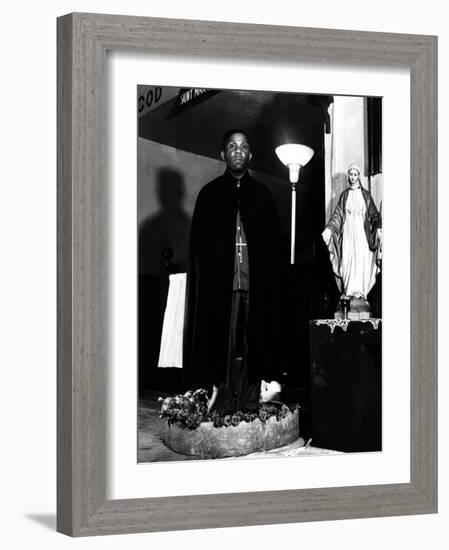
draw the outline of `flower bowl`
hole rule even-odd
[[[178,423],[168,423],[164,438],[165,445],[177,453],[208,459],[247,455],[256,452],[265,451],[284,446],[293,442],[299,437],[299,408],[294,408],[281,417],[270,416],[263,422],[259,417],[249,422],[241,422],[236,425],[230,424],[218,427],[211,421],[201,422],[194,430]]]

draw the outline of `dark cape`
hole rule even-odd
[[[237,189],[237,180],[227,172],[204,186],[198,195],[193,216],[190,236],[184,343],[184,363],[187,384],[191,387],[210,387],[224,382],[226,378],[232,301],[235,252],[236,217],[239,206],[248,247],[250,292],[247,343],[247,365],[248,381],[279,379],[280,371],[279,351],[282,268],[282,238],[279,218],[272,196],[266,187],[256,181],[247,173],[241,178],[241,186]]]

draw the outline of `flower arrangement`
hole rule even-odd
[[[163,399],[159,397],[159,401],[162,401],[161,410],[159,416],[166,419],[169,425],[176,423],[185,426],[190,429],[196,429],[202,421],[206,420],[207,416],[208,402],[207,391],[203,389],[199,389],[194,391],[189,391],[182,395],[177,395]]]
[[[206,389],[198,389],[194,391],[190,390],[184,394],[158,399],[162,403],[159,415],[161,418],[166,419],[169,425],[174,424],[193,430],[197,428],[203,422],[212,422],[215,428],[237,426],[242,422],[250,423],[258,419],[263,423],[267,423],[268,419],[274,416],[278,420],[284,418],[291,412],[295,411],[300,406],[296,405],[291,407],[283,403],[277,402],[273,402],[261,403],[258,409],[253,411],[236,411],[231,413],[221,414],[216,411],[208,412],[208,397]]]

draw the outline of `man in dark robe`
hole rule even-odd
[[[273,199],[267,188],[253,179],[247,169],[252,156],[248,136],[241,130],[232,129],[224,135],[221,155],[226,164],[226,173],[204,186],[198,195],[192,221],[189,251],[189,267],[187,277],[187,298],[184,361],[189,387],[201,387],[213,390],[208,405],[220,412],[255,409],[259,403],[261,381],[279,380],[280,367],[279,362],[280,292],[282,261],[280,250],[282,241],[279,218]]]

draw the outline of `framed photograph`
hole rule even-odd
[[[71,13],[58,19],[58,531],[74,536],[219,527],[426,513],[437,511],[437,37]]]

